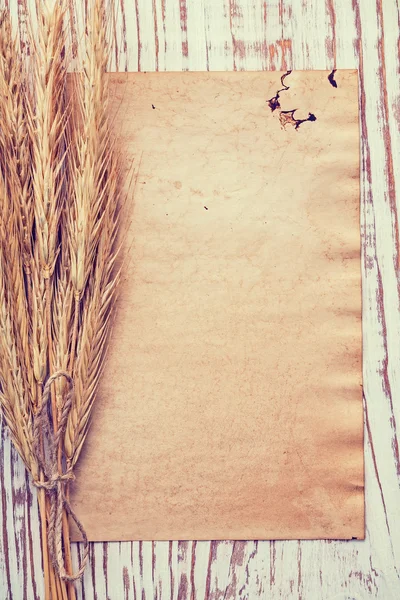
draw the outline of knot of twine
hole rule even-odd
[[[89,548],[87,536],[83,526],[72,509],[70,503],[65,494],[64,486],[67,481],[74,479],[73,468],[69,464],[65,470],[59,467],[58,456],[58,450],[61,438],[65,431],[74,396],[74,384],[71,375],[64,371],[58,371],[49,377],[44,387],[41,405],[38,409],[34,418],[33,429],[33,436],[34,450],[38,458],[39,465],[44,475],[44,481],[33,481],[36,487],[44,489],[49,498],[50,508],[48,519],[48,546],[50,556],[60,578],[70,582],[78,580],[84,572],[88,559]],[[67,573],[64,560],[62,528],[63,514],[64,509],[76,524],[83,538],[84,550],[82,559],[77,572],[73,574]],[[53,421],[58,418],[56,414],[50,417],[49,404],[52,382],[61,377],[65,378],[70,386],[58,420],[56,432],[54,432]]]

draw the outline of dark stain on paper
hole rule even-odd
[[[277,91],[275,96],[267,100],[268,105],[272,112],[279,109],[279,119],[282,126],[284,129],[289,124],[294,126],[297,131],[301,124],[308,121],[313,122],[317,120],[317,118],[314,114],[309,112],[307,119],[296,119],[294,114],[298,108],[282,111],[279,98],[281,93],[290,89],[290,87],[285,82],[285,80],[292,71],[289,70],[281,76],[281,80],[282,88]],[[334,79],[335,70],[334,69],[328,78],[331,84],[335,87],[337,87],[337,83]]]
[[[293,125],[295,129],[299,128],[301,124],[308,121],[313,122],[317,120],[316,116],[312,113],[309,113],[307,118],[303,119],[296,119],[294,115],[297,109],[285,111],[280,111],[279,120],[280,118],[281,126],[285,128],[287,124]]]
[[[271,109],[272,112],[281,107],[279,100],[281,92],[286,91],[291,87],[287,86],[284,82],[286,78],[291,72],[291,70],[289,70],[281,76],[281,83],[283,87],[281,89],[277,90],[276,95],[271,98],[267,100],[268,104]]]
[[[333,69],[331,73],[328,75],[328,79],[331,85],[336,88],[338,87],[337,83],[335,79],[335,77],[336,69]]]

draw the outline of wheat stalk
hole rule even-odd
[[[73,600],[75,596],[69,545],[69,527],[67,512],[73,516],[68,499],[68,483],[87,435],[105,355],[119,273],[116,268],[119,203],[119,182],[118,163],[107,115],[107,88],[105,74],[108,61],[105,8],[102,0],[91,0],[87,12],[83,72],[76,76],[72,94],[67,85],[65,7],[63,1],[37,0],[37,27],[34,36],[28,22],[27,28],[31,52],[28,72],[18,39],[13,39],[9,10],[0,14],[0,230],[0,405],[14,444],[38,487],[42,527],[46,600]],[[54,563],[54,570],[47,557],[48,548]],[[86,557],[79,569],[78,576],[83,572]],[[51,398],[51,409],[47,407],[47,398]],[[73,383],[75,394],[69,392]],[[63,541],[60,527],[62,519]]]
[[[15,314],[14,307],[14,302],[6,282],[7,278],[7,257],[5,251],[5,245],[7,241],[3,227],[1,227],[0,250],[0,389],[0,402],[2,406],[6,422],[10,430],[13,442],[21,456],[27,468],[36,477],[38,473],[38,467],[33,450],[32,415],[27,404],[28,393],[23,375],[24,366],[21,362],[21,356],[15,339],[13,318]],[[0,201],[4,200],[4,185],[0,183]]]
[[[64,161],[66,120],[64,99],[66,84],[64,12],[63,6],[57,2],[51,4],[44,0],[39,5],[38,15],[37,40],[30,37],[35,57],[33,73],[34,105],[32,111],[28,111],[28,121],[33,150],[32,184],[33,190],[34,222],[34,238],[32,271],[34,280],[33,307],[33,332],[34,372],[37,383],[39,408],[41,404],[44,379],[53,373],[53,342],[52,309],[54,277],[54,271],[59,253],[59,233],[60,219],[64,201],[63,173]],[[56,395],[51,393],[53,430],[57,432],[60,406],[57,407]],[[58,588],[64,597],[66,594],[65,583],[60,581]],[[61,453],[59,459],[59,469],[61,472]]]
[[[66,72],[64,55],[65,47],[64,16],[62,6],[56,2],[52,9],[46,0],[40,4],[38,39],[34,44],[35,59],[34,80],[34,114],[30,114],[29,124],[33,148],[33,166],[32,171],[35,237],[33,260],[37,285],[36,301],[43,321],[38,326],[34,351],[38,366],[36,376],[37,382],[41,386],[48,371],[52,371],[52,330],[51,326],[52,278],[59,249],[59,223],[64,200],[63,193],[64,139],[66,124],[64,108],[64,98],[66,83]],[[43,349],[48,345],[48,362],[43,360]],[[54,401],[52,408],[55,415],[57,415]]]
[[[36,388],[30,344],[31,323],[27,309],[32,307],[31,282],[30,277],[31,255],[30,234],[33,220],[32,215],[31,182],[29,170],[31,146],[25,119],[26,95],[24,63],[17,60],[17,40],[12,37],[10,17],[6,11],[0,14],[0,116],[2,124],[0,139],[0,333],[0,404],[14,444],[35,480],[42,479],[33,447],[32,412],[36,405]],[[50,598],[49,569],[46,535],[45,495],[43,490],[39,494],[42,529],[42,542],[46,597]]]
[[[3,227],[9,225],[15,229],[15,234],[9,237],[10,249],[16,258],[7,266],[12,283],[15,334],[18,340],[20,350],[24,355],[24,370],[23,377],[27,379],[27,389],[33,404],[36,397],[31,367],[31,353],[28,340],[28,331],[29,327],[27,307],[30,298],[25,298],[24,270],[28,280],[30,269],[30,244],[29,233],[32,223],[32,208],[30,179],[28,166],[30,162],[30,142],[24,115],[26,110],[23,66],[14,60],[17,49],[17,40],[12,38],[11,25],[8,13],[2,13],[0,17],[0,120],[2,124],[0,136],[0,156],[2,176],[3,200],[0,208]],[[29,281],[26,289],[30,290]]]
[[[74,205],[70,214],[69,231],[69,239],[71,263],[71,279],[75,296],[73,335],[71,347],[71,369],[73,368],[76,346],[80,301],[89,277],[96,252],[102,225],[102,211],[104,204],[106,189],[103,184],[104,176],[107,172],[109,134],[107,125],[105,71],[108,59],[104,28],[105,18],[103,5],[96,3],[89,10],[86,23],[87,33],[87,44],[83,67],[83,75],[76,80],[75,92],[79,103],[78,125],[75,129],[75,151],[72,156],[72,178]]]
[[[105,77],[108,55],[105,31],[105,18],[104,7],[101,2],[95,2],[90,8],[87,17],[87,42],[83,76],[77,79],[75,91],[79,100],[79,120],[81,125],[75,128],[76,135],[72,182],[74,187],[74,205],[68,229],[71,261],[71,278],[75,299],[73,332],[69,366],[73,373],[76,386],[76,402],[71,411],[65,438],[65,447],[67,458],[73,465],[77,461],[85,435],[102,363],[102,356],[108,331],[109,312],[117,277],[113,274],[115,233],[118,221],[118,199],[116,162],[111,140],[107,115],[107,89]]]
[[[34,210],[33,179],[30,169],[34,135],[26,117],[31,108],[28,83],[24,59],[18,55],[18,40],[12,38],[9,13],[3,12],[0,20],[1,56],[0,77],[1,95],[0,108],[3,126],[1,139],[2,173],[3,181],[2,224],[7,226],[7,232],[2,231],[3,247],[2,261],[3,289],[2,306],[9,316],[7,335],[13,337],[14,347],[7,338],[7,344],[13,351],[13,365],[22,381],[18,388],[19,401],[24,403],[22,410],[17,412],[18,402],[14,400],[12,415],[9,410],[12,397],[9,386],[2,382],[3,406],[8,408],[8,425],[11,418],[16,426],[22,421],[24,427],[19,433],[19,449],[24,448],[23,457],[26,463],[26,447],[34,454],[32,434],[33,413],[40,403],[42,381],[45,375],[47,343],[44,327],[44,311],[43,306],[44,286],[39,277],[37,266],[38,248],[33,245]],[[47,531],[45,494],[42,489],[39,494],[42,530],[46,597],[50,597],[50,579],[55,580],[48,563],[46,535]],[[43,481],[43,472],[38,473],[37,465],[32,464],[31,470],[34,480]],[[2,347],[2,355],[7,356],[7,349]],[[19,356],[19,364],[15,363]]]

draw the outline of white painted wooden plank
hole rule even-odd
[[[397,250],[398,241],[394,226],[397,216],[393,204],[398,204],[399,156],[399,9],[396,0],[334,0],[302,2],[298,0],[151,0],[119,0],[116,27],[122,31],[118,44],[119,67],[134,70],[195,70],[317,68],[351,68],[360,65],[363,148],[362,192],[364,248],[364,385],[367,409],[366,472],[367,539],[363,542],[302,542],[134,543],[92,544],[91,563],[78,594],[79,598],[222,598],[323,599],[364,599],[394,600],[400,597],[399,474],[395,459],[397,436],[394,425],[400,422],[399,304]],[[31,508],[24,493],[25,481],[22,464],[12,451],[6,435],[0,448],[2,455],[0,522],[5,524],[0,539],[0,598],[35,598],[43,595],[39,546],[39,522],[34,489]],[[37,574],[36,591],[29,575],[31,561]],[[23,4],[10,0],[11,9],[16,15]],[[16,538],[20,548],[9,547]],[[24,592],[24,567],[28,570]]]

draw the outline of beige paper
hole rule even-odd
[[[361,376],[361,310],[359,208],[359,150],[357,72],[337,71],[329,82],[327,72],[293,72],[281,81],[282,73],[165,73],[114,75],[111,81],[113,122],[122,148],[127,186],[134,187],[133,202],[128,197],[129,227],[125,246],[128,251],[114,329],[91,428],[73,489],[72,502],[91,540],[364,538],[363,431]]]

